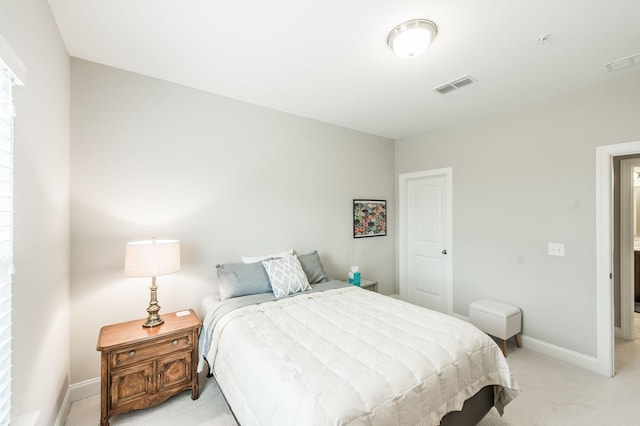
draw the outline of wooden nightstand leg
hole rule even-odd
[[[193,341],[195,342],[194,348],[192,352],[192,362],[191,366],[192,370],[192,377],[196,380],[193,380],[192,385],[192,397],[191,395],[192,400],[197,400],[199,397],[199,377],[197,367],[199,357],[198,350],[198,341],[200,329],[194,331],[193,337]]]
[[[192,397],[191,395],[192,400],[197,400],[199,397],[199,385],[197,384],[192,387]]]
[[[101,422],[101,426],[109,426],[109,417],[110,419],[109,410],[109,388],[108,379],[109,381],[108,372],[108,358],[107,354],[103,352],[101,355]]]
[[[101,403],[101,421],[100,425],[103,426],[109,426],[109,422],[110,416],[108,412],[108,408],[107,403],[102,397],[103,401]]]

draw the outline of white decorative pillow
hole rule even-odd
[[[241,257],[242,263],[252,263],[259,262],[265,260],[271,259],[280,258],[287,256],[293,255],[293,249],[278,253],[271,254],[260,256],[256,256],[252,257],[246,256]]]
[[[270,280],[274,296],[277,299],[293,294],[311,289],[306,276],[298,259],[291,255],[276,259],[261,261],[264,267]]]

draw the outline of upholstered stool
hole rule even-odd
[[[471,303],[469,307],[469,316],[470,322],[484,332],[501,340],[501,348],[505,357],[507,356],[506,347],[506,341],[510,338],[515,336],[517,347],[521,347],[521,343],[519,337],[521,331],[522,315],[520,308],[510,305],[488,299],[482,299]]]

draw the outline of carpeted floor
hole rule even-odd
[[[236,422],[220,392],[216,382],[211,378],[207,378],[205,373],[199,376],[200,390],[200,397],[196,401],[191,400],[191,392],[187,391],[175,396],[158,406],[144,410],[140,410],[114,416],[110,421],[111,426],[140,426],[144,425],[165,426],[181,425],[186,426],[202,426],[206,425],[227,426],[237,426]],[[100,421],[100,396],[98,395],[72,403],[65,425],[72,426],[98,425]]]
[[[640,314],[636,314],[636,341],[616,341],[616,375],[612,378],[607,378],[575,366],[524,348],[520,349],[510,345],[507,359],[518,382],[523,390],[521,395],[508,405],[502,419],[493,408],[479,425],[484,426],[540,426],[627,425],[638,424],[638,389],[640,382]],[[148,409],[114,416],[111,421],[112,426],[135,425],[173,426],[177,425],[202,426],[206,425],[227,426],[237,426],[214,380],[202,375],[200,379],[201,395],[197,401],[190,400],[190,392],[185,392],[172,398],[159,406]],[[78,426],[99,424],[100,399],[98,395],[72,403],[65,426]]]

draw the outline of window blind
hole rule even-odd
[[[12,94],[13,82],[11,72],[1,59],[0,61],[0,425],[9,425],[11,417],[11,315],[12,308],[11,301],[12,294],[11,290],[13,267],[13,122],[14,110]]]

